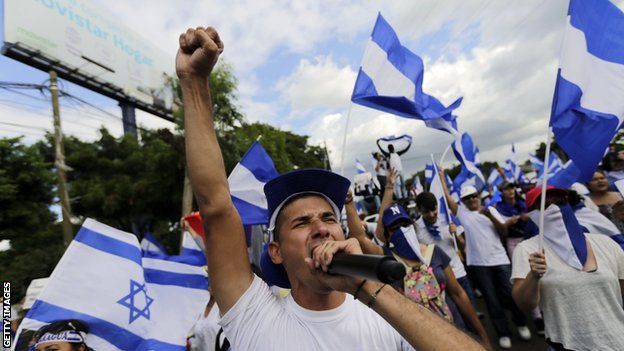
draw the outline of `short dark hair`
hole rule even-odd
[[[57,320],[50,323],[38,329],[32,337],[37,341],[44,335],[47,333],[56,334],[60,333],[64,331],[72,331],[81,332],[86,334],[89,332],[89,328],[87,324],[81,320],[73,319],[68,320]],[[94,351],[85,344],[87,343],[71,343],[72,350],[79,350],[80,345],[84,345],[87,351]]]
[[[389,144],[388,146],[388,150],[391,154],[392,153],[394,152],[394,148],[393,144]]]
[[[284,203],[279,210],[275,222],[275,226],[273,230],[273,237],[274,241],[280,242],[279,237],[279,232],[281,228],[282,222],[282,213],[285,208],[289,205],[295,201],[299,199],[311,197],[319,197],[325,199],[322,195],[317,194],[313,193],[304,193],[295,195],[288,199]]]
[[[418,209],[430,210],[434,210],[438,207],[438,202],[434,194],[430,192],[423,192],[419,194],[418,194],[416,198],[416,204]]]

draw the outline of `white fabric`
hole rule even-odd
[[[193,329],[194,331],[194,338],[191,339],[191,351],[211,351],[215,350],[216,337],[220,328],[218,323],[220,319],[220,312],[216,302],[212,307],[207,316],[204,316],[203,310],[200,317],[197,321]]]
[[[582,107],[591,110],[614,115],[622,122],[624,115],[624,100],[621,98],[624,94],[624,65],[602,60],[588,52],[585,34],[580,30],[571,25],[569,15],[560,57],[561,77],[578,86],[583,93],[580,103]],[[591,66],[591,70],[586,69]]]
[[[592,210],[586,207],[584,207],[576,211],[575,210],[575,215],[580,224],[584,227],[591,233],[608,235],[609,236],[614,235],[621,234],[619,229],[615,225],[615,224],[602,214],[600,212]]]
[[[399,155],[395,152],[396,153],[390,153],[390,167],[391,167],[400,174],[402,171],[402,163]]]
[[[296,304],[291,295],[280,300],[271,293],[268,286],[259,278],[255,276],[252,284],[231,309],[224,315],[219,323],[223,328],[234,350],[254,350],[258,351],[289,350],[305,351],[310,350],[338,350],[342,351],[357,350],[413,350],[409,344],[378,314],[347,294],[344,303],[336,309],[325,311],[313,311],[305,309]]]
[[[460,278],[466,276],[465,268],[455,249],[455,245],[447,224],[442,224],[439,217],[436,224],[440,233],[441,240],[438,240],[433,237],[427,229],[423,218],[421,217],[416,221],[417,235],[420,242],[425,245],[434,244],[443,250],[451,259],[450,265],[456,278]],[[462,234],[464,230],[462,226],[457,226],[457,234],[458,236]]]
[[[265,184],[258,180],[252,172],[240,163],[238,163],[232,171],[228,178],[228,182],[231,194],[239,199],[258,207],[266,209],[268,208],[266,197],[263,190]]]
[[[419,240],[417,236],[416,230],[414,225],[410,225],[406,227],[401,227],[400,229],[403,233],[405,237],[407,242],[412,250],[418,258],[420,262],[427,262],[423,257],[421,252]]]
[[[387,53],[375,42],[369,39],[363,59],[361,69],[373,82],[377,94],[381,96],[395,96],[399,97],[404,96],[410,100],[414,99],[416,88],[414,83],[394,66],[388,59]]]
[[[581,350],[621,350],[624,343],[624,314],[621,291],[619,281],[624,280],[624,253],[614,241],[603,235],[587,234],[586,238],[590,243],[596,257],[598,270],[591,273],[578,271],[564,263],[551,249],[548,243],[544,243],[547,266],[546,274],[540,279],[540,307],[544,316],[546,337],[568,349]],[[514,252],[511,279],[525,279],[530,270],[528,259],[530,254],[538,250],[539,239],[537,236],[519,243]]]
[[[509,259],[493,224],[489,218],[477,211],[471,211],[462,205],[458,207],[457,217],[464,227],[466,244],[466,258],[468,266],[493,266],[510,264]],[[494,214],[498,212],[493,207],[489,207],[490,211]]]

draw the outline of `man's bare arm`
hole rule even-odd
[[[206,235],[206,252],[213,294],[222,314],[227,312],[252,283],[252,276],[246,250],[246,244],[241,219],[231,200],[222,156],[215,132],[208,78],[223,48],[217,32],[212,28],[201,28],[187,30],[180,37],[180,46],[176,58],[176,69],[182,90],[185,113],[185,130],[186,156],[190,180],[198,203]]]
[[[384,211],[391,205],[393,201],[394,192],[394,183],[396,179],[397,173],[391,166],[388,170],[386,183],[384,191],[384,195],[380,204],[378,219],[375,234],[377,238],[383,238],[383,233],[384,229],[382,219]]]
[[[448,189],[448,186],[446,182],[445,172],[444,169],[439,167],[438,170],[439,175],[441,183],[447,203],[449,207],[449,208],[454,215],[457,215],[458,210],[458,206],[457,202],[453,199]]]
[[[350,189],[346,198],[345,205],[347,220],[350,236],[356,238],[360,244],[364,253],[367,254],[373,254],[382,255],[384,250],[367,237],[362,227],[360,219],[359,219],[351,191]]]

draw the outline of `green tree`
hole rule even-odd
[[[60,227],[56,222],[56,215],[49,209],[54,200],[54,176],[51,165],[37,147],[24,145],[19,138],[1,138],[0,143],[0,230],[0,240],[10,240],[11,249],[0,253],[0,263],[2,267],[2,279],[11,281],[16,299],[21,299],[30,280],[49,276],[64,249]]]

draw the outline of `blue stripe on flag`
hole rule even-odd
[[[371,38],[371,40],[378,44],[388,55],[388,61],[399,71],[413,82],[422,81],[422,74],[424,67],[422,59],[400,44],[399,40],[393,29],[383,17],[379,14]],[[421,83],[416,85],[416,90],[422,89]]]
[[[75,240],[93,248],[104,252],[133,262],[142,267],[142,259],[140,249],[129,244],[98,233],[82,226]],[[184,287],[193,287],[199,289],[206,289],[207,285],[200,282],[200,277],[205,281],[205,277],[198,275],[185,274],[161,271],[152,270],[145,268],[145,281],[149,283],[165,285],[172,285]],[[147,253],[146,257],[154,258],[197,266],[201,266],[205,265],[205,258],[203,254],[191,256],[166,256],[158,254]],[[161,272],[164,274],[157,274],[157,272]],[[191,279],[187,281],[184,280]]]
[[[129,244],[104,235],[84,227],[82,227],[78,233],[74,240],[98,250],[120,257],[121,257],[134,262],[140,266],[142,266],[141,250],[140,248]]]
[[[77,319],[85,322],[89,327],[89,333],[95,335],[122,350],[146,351],[157,350],[176,350],[183,351],[186,349],[185,345],[177,345],[153,339],[144,339],[137,335],[112,323],[87,314],[81,313],[48,303],[40,300],[36,300],[26,318],[37,320],[41,322],[48,323],[61,319]]]
[[[238,211],[244,224],[248,225],[261,224],[266,224],[268,221],[268,210],[253,205],[245,201],[240,199],[235,196],[231,196],[232,201],[234,205]]]
[[[256,141],[255,141],[245,154],[240,161],[240,164],[249,170],[255,177],[258,181],[265,183],[279,175],[276,170],[272,160],[263,147]]]
[[[594,0],[590,1],[582,0],[571,0],[569,9],[570,21],[571,25],[585,33],[584,34],[586,39],[588,52],[601,59],[607,61],[620,64],[624,64],[624,34],[624,15],[620,9],[608,0]]]
[[[206,276],[195,274],[189,274],[177,273],[153,269],[144,268],[145,281],[152,284],[167,285],[204,290],[208,290],[208,282]]]

